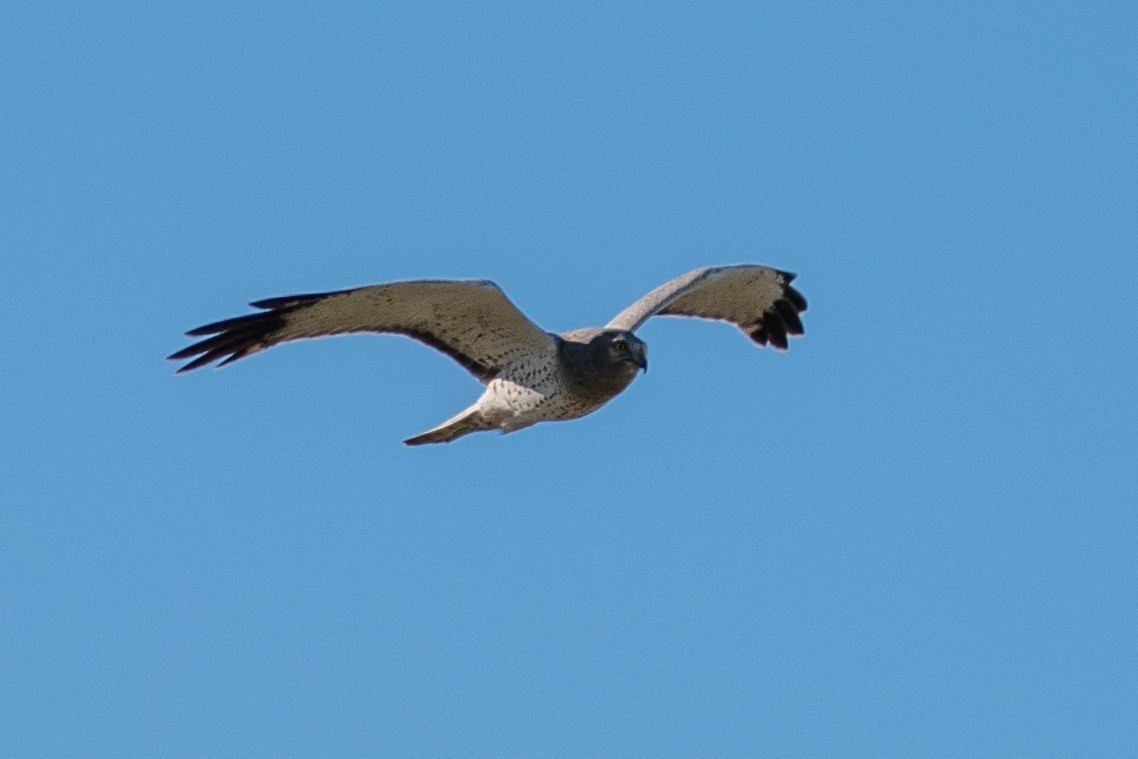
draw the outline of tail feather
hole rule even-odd
[[[473,432],[491,429],[484,421],[479,410],[473,408],[466,410],[437,426],[423,433],[407,439],[402,442],[408,446],[413,446],[436,443],[446,443]]]

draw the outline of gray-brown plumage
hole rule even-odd
[[[221,321],[191,330],[187,335],[206,338],[168,357],[172,360],[191,360],[177,371],[185,372],[216,361],[219,367],[282,342],[310,337],[359,332],[392,333],[408,336],[446,353],[468,370],[486,387],[475,404],[434,428],[404,441],[407,445],[447,442],[472,432],[496,429],[507,433],[542,421],[578,418],[595,410],[625,389],[639,371],[647,368],[647,346],[632,332],[653,315],[689,316],[733,322],[757,343],[786,349],[789,336],[804,334],[799,314],[807,309],[804,297],[789,285],[795,275],[755,264],[700,268],[661,285],[621,312],[603,328],[586,328],[558,334],[544,332],[521,313],[494,283],[487,281],[426,280],[390,283],[332,292],[267,299],[250,304],[264,311]]]

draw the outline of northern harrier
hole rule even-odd
[[[799,314],[807,309],[806,299],[790,285],[794,274],[756,265],[703,267],[666,282],[629,306],[602,328],[585,328],[559,334],[545,332],[527,318],[492,281],[429,280],[397,282],[324,293],[273,298],[252,303],[260,312],[201,326],[186,335],[206,338],[168,357],[172,360],[193,359],[177,371],[185,372],[219,360],[219,367],[279,343],[302,338],[361,332],[403,334],[442,351],[462,365],[486,387],[475,404],[432,429],[404,441],[407,445],[448,442],[472,432],[496,429],[508,433],[542,421],[573,419],[593,412],[626,388],[639,370],[647,370],[647,345],[632,332],[654,315],[687,316],[732,322],[758,344],[786,350],[789,336],[804,334]]]

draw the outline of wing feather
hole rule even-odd
[[[716,266],[697,269],[660,285],[625,309],[608,323],[607,328],[635,330],[654,315],[684,316],[727,321],[735,324],[760,346],[768,344],[784,351],[788,346],[788,336],[805,334],[799,314],[807,309],[807,302],[800,292],[790,286],[795,274],[764,266],[745,264],[730,266]]]
[[[190,330],[186,335],[205,338],[169,356],[169,360],[191,360],[177,371],[186,372],[219,360],[219,367],[282,342],[320,336],[363,332],[403,334],[444,352],[484,382],[496,376],[505,364],[525,353],[550,349],[553,338],[530,321],[492,281],[421,280],[381,284],[346,290],[265,299],[250,304],[264,312],[227,319]]]

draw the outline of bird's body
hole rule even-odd
[[[498,376],[487,382],[484,392],[473,405],[435,428],[405,441],[409,445],[449,441],[467,433],[483,430],[517,431],[541,421],[574,419],[591,413],[627,387],[639,369],[645,365],[643,349],[638,354],[642,358],[610,363],[606,359],[610,339],[625,340],[629,345],[642,344],[635,336],[623,331],[580,330],[553,336],[553,350],[546,354],[506,365]]]
[[[805,299],[789,285],[794,275],[766,267],[744,265],[698,269],[666,283],[628,307],[603,328],[583,328],[558,335],[542,331],[525,317],[491,281],[424,280],[377,285],[335,292],[270,299],[251,304],[265,312],[229,319],[192,330],[190,336],[210,336],[169,357],[174,360],[194,358],[178,371],[187,371],[220,359],[220,366],[280,342],[309,337],[356,332],[402,333],[449,354],[484,384],[484,392],[473,405],[434,428],[403,442],[409,445],[447,442],[472,432],[487,430],[514,431],[542,421],[574,419],[591,413],[625,389],[639,371],[647,368],[647,347],[632,331],[654,314],[683,315],[732,321],[758,343],[786,349],[788,335],[803,334],[798,314],[806,309]]]

